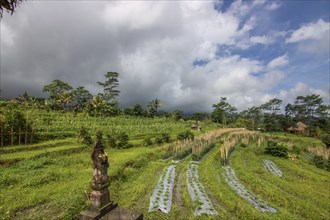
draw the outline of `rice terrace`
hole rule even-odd
[[[0,41],[0,220],[106,220],[207,220],[247,219],[274,220],[330,220],[330,123],[329,70],[330,26],[329,1],[240,1],[56,1],[0,0],[1,33]]]

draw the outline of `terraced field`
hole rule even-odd
[[[258,134],[251,134],[251,138],[243,134],[237,138],[239,143],[249,141],[245,148],[237,143],[229,158],[230,169],[221,163],[221,150],[224,146],[224,137],[236,135],[219,131],[219,136],[215,141],[215,146],[202,145],[209,150],[204,156],[197,157],[190,154],[179,162],[172,162],[172,158],[165,159],[170,144],[158,146],[153,145],[149,147],[136,147],[129,149],[105,149],[109,157],[110,195],[111,199],[118,202],[120,206],[137,210],[143,212],[146,219],[330,219],[329,193],[330,179],[329,172],[316,167],[308,160],[303,151],[298,159],[294,160],[279,158],[264,154],[265,143],[258,143]],[[86,197],[89,193],[92,174],[90,155],[92,148],[78,145],[75,139],[67,138],[62,140],[50,141],[32,145],[7,147],[0,149],[0,187],[1,191],[0,208],[1,219],[74,219],[88,205]],[[226,169],[234,171],[236,186],[244,189],[246,195],[255,198],[260,209],[239,194],[235,188],[229,184]],[[282,178],[269,171],[264,165],[264,161],[271,161],[282,174]],[[151,199],[154,194],[159,202],[150,209]],[[266,205],[277,212],[263,211]],[[197,162],[191,163],[194,158],[200,158]],[[306,142],[300,146],[305,149]],[[155,194],[155,189],[159,189]],[[299,143],[295,146],[300,147]]]

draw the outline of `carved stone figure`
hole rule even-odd
[[[94,171],[92,179],[92,190],[93,190],[90,195],[90,203],[91,201],[90,208],[93,209],[99,209],[110,202],[110,197],[108,188],[109,184],[109,179],[107,174],[109,165],[108,161],[108,157],[106,153],[105,154],[103,146],[101,142],[102,141],[97,141],[94,146],[94,149],[91,158],[93,162],[93,167]]]

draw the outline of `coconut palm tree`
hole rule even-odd
[[[151,110],[155,110],[156,114],[157,113],[157,109],[162,106],[163,106],[163,105],[159,99],[155,99],[155,100],[150,101],[148,105],[149,108],[150,106]]]
[[[72,99],[72,97],[71,93],[65,92],[63,93],[58,95],[56,99],[56,103],[58,103],[64,106],[62,107],[65,109],[66,109],[66,105],[70,103]]]

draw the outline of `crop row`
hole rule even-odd
[[[214,209],[213,205],[208,197],[202,184],[200,183],[198,173],[198,165],[193,163],[191,163],[188,168],[186,174],[186,182],[189,194],[193,203],[194,203],[195,209],[195,216],[201,215],[203,214],[218,215],[218,212]]]
[[[270,172],[277,176],[282,177],[282,173],[281,171],[272,161],[268,160],[263,160],[263,164],[266,169]]]
[[[170,213],[172,202],[172,196],[174,184],[175,174],[175,167],[174,165],[170,165],[166,170],[165,174],[161,176],[155,189],[151,197],[150,196],[149,212],[153,212],[156,208],[157,209],[166,214]]]
[[[246,200],[257,209],[261,211],[262,212],[268,212],[275,213],[278,211],[277,210],[269,206],[251,193],[239,182],[233,170],[230,166],[223,166],[224,173],[224,177],[229,186],[241,196],[239,197],[241,197]]]

